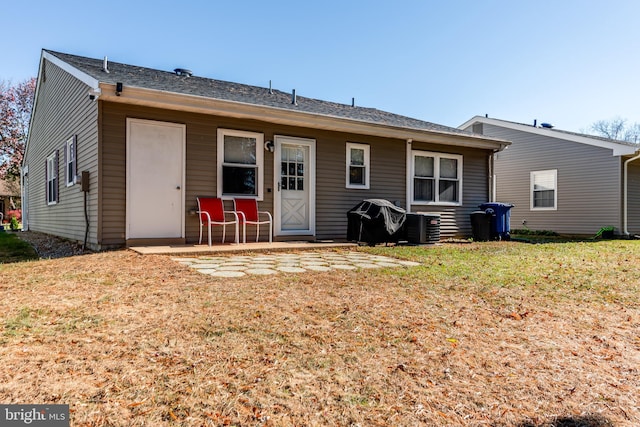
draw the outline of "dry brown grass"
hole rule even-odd
[[[71,405],[73,426],[214,425],[320,426],[325,425],[570,426],[640,425],[640,325],[638,241],[567,245],[477,244],[424,249],[378,248],[368,250],[424,262],[423,267],[369,271],[281,275],[217,280],[180,265],[163,256],[141,256],[123,251],[0,266],[2,299],[0,303],[0,401],[4,403],[62,403]]]

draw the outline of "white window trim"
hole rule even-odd
[[[76,134],[67,140],[65,144],[65,179],[66,187],[73,186],[77,181],[76,165],[77,163],[77,139]],[[69,164],[73,162],[73,174],[69,175]],[[73,152],[74,157],[71,159],[71,153]],[[72,145],[74,149],[71,150]]]
[[[366,144],[346,142],[346,168],[345,183],[346,188],[351,189],[370,189],[370,145]],[[352,148],[364,150],[364,166],[365,172],[364,176],[365,182],[364,184],[354,184],[350,183],[351,151]]]
[[[217,131],[217,193],[219,197],[225,200],[230,200],[236,197],[254,197],[259,201],[263,201],[264,195],[264,134],[261,133],[219,128]],[[256,174],[257,184],[257,195],[252,196],[246,195],[223,195],[223,182],[224,138],[225,135],[232,136],[254,138],[256,139],[256,162],[257,170]]]
[[[55,152],[48,156],[46,160],[46,175],[45,179],[46,183],[46,189],[47,205],[49,206],[58,204],[59,180],[59,174],[57,161],[58,154],[56,150]],[[55,193],[50,192],[50,182],[54,179],[56,180],[56,184]]]
[[[530,171],[530,211],[553,211],[557,210],[558,185],[557,172],[557,169],[551,170]],[[554,182],[554,207],[534,207],[534,176],[540,174],[553,174]]]
[[[417,150],[411,150],[410,170],[408,188],[410,188],[411,204],[416,205],[459,206],[463,204],[463,155],[436,152],[432,152]],[[429,201],[415,200],[414,182],[415,174],[415,157],[434,157],[435,191],[435,201]],[[453,159],[457,160],[458,168],[458,180],[459,184],[458,191],[458,202],[443,202],[439,201],[438,183],[440,178],[439,179],[440,158]]]

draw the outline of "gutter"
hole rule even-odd
[[[640,159],[640,152],[636,150],[636,156],[626,160],[624,163],[624,177],[623,200],[623,223],[624,233],[627,238],[630,234],[628,230],[628,164],[635,160]]]

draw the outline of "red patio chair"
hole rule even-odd
[[[238,218],[243,228],[243,243],[246,243],[246,225],[256,225],[256,242],[259,242],[260,226],[262,224],[269,224],[269,243],[272,243],[272,223],[273,223],[271,214],[267,211],[258,211],[257,201],[255,199],[243,198],[234,198],[234,208],[238,215]],[[266,220],[260,220],[260,215],[267,216]]]
[[[233,211],[225,211],[222,199],[210,197],[197,197],[198,207],[198,212],[200,223],[200,232],[199,245],[202,241],[203,227],[206,224],[208,228],[208,242],[209,246],[212,246],[211,226],[220,225],[223,227],[222,238],[222,243],[225,243],[226,226],[228,225],[235,224],[235,243],[239,245],[239,235],[238,226],[239,222],[237,213]]]

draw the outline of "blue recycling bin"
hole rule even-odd
[[[492,215],[491,226],[491,238],[498,240],[510,240],[510,211],[515,205],[507,203],[490,202],[479,205],[479,208]]]

